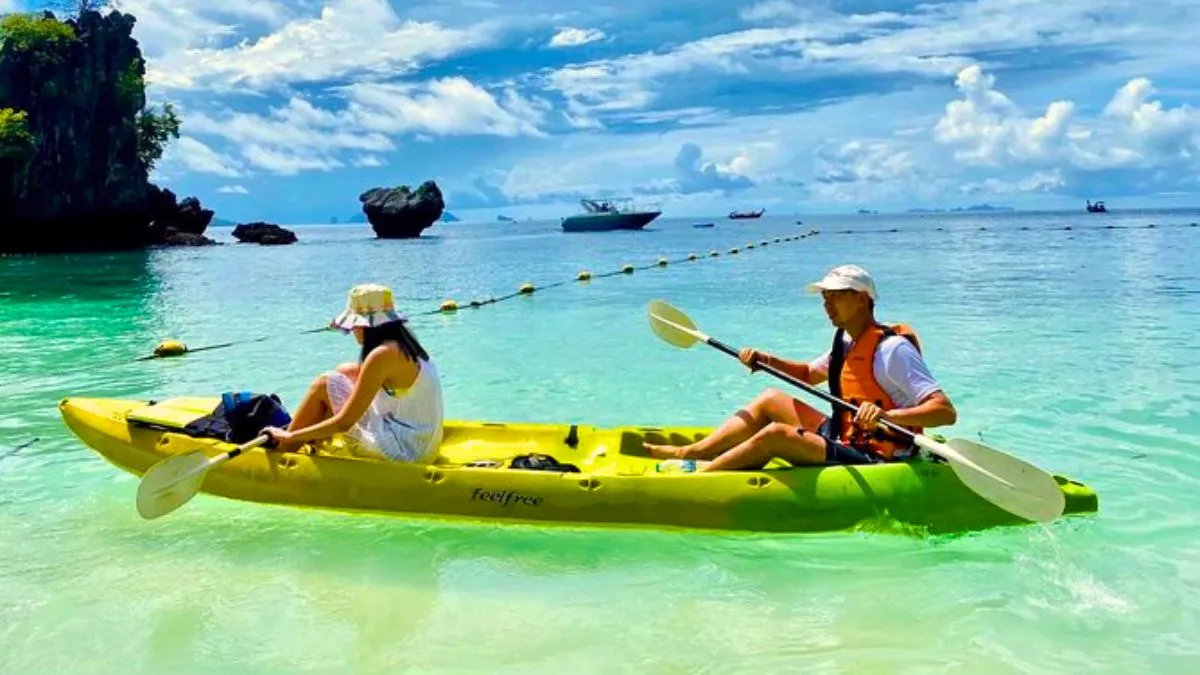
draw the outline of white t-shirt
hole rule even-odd
[[[942,389],[930,372],[920,353],[908,339],[898,335],[884,338],[874,355],[873,372],[874,378],[899,408],[916,407],[924,398]],[[828,376],[831,354],[828,350],[809,364],[810,370]],[[843,338],[848,350],[852,341],[849,335],[844,333]]]

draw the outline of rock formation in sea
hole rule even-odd
[[[35,252],[133,249],[152,245],[201,243],[212,214],[191,197],[177,204],[174,195],[151,185],[148,177],[169,139],[179,137],[179,120],[169,103],[158,109],[146,107],[145,63],[132,32],[136,19],[125,12],[85,9],[75,18],[59,20],[50,12],[8,15],[0,19],[0,252]]]
[[[238,224],[231,234],[242,243],[255,243],[263,245],[283,245],[295,243],[299,240],[294,232],[275,224],[260,222]]]
[[[412,192],[406,184],[393,188],[373,188],[362,193],[359,198],[364,214],[378,237],[390,239],[419,237],[423,231],[439,219],[446,208],[441,191],[434,181],[428,179]]]
[[[156,245],[180,246],[211,245],[218,243],[205,237],[204,233],[214,216],[214,211],[202,207],[198,199],[189,197],[178,203],[175,193],[168,189],[162,189],[150,184],[149,191],[149,205],[151,218],[148,243]]]

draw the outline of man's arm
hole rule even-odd
[[[884,367],[888,378],[899,388],[907,393],[909,400],[920,401],[911,407],[894,409],[886,413],[886,418],[901,426],[916,426],[924,428],[953,425],[957,420],[957,412],[949,397],[932,375],[919,351],[911,343],[901,339],[886,357]]]
[[[957,419],[957,412],[949,398],[943,391],[939,390],[928,396],[918,405],[910,408],[897,408],[882,414],[885,418],[900,426],[928,428],[953,425]]]
[[[824,355],[810,363],[793,361],[755,350],[744,350],[741,356],[742,361],[753,369],[761,365],[767,365],[809,385],[819,385],[827,379],[828,355]]]

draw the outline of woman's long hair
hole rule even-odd
[[[392,321],[373,327],[364,328],[362,348],[360,354],[360,363],[364,362],[370,353],[385,342],[392,341],[396,342],[403,353],[412,361],[429,360],[429,355],[403,321]]]

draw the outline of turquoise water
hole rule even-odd
[[[366,227],[299,227],[300,244],[277,248],[229,246],[112,255],[0,257],[0,672],[378,672],[458,670],[493,672],[932,672],[971,668],[979,672],[1179,672],[1200,660],[1200,366],[1194,354],[1200,320],[1199,211],[1123,215],[1033,214],[838,217],[770,218],[692,229],[690,220],[662,219],[643,232],[566,236],[552,223],[438,225],[418,242],[375,241]],[[806,358],[825,348],[832,334],[818,303],[802,285],[843,261],[865,264],[879,280],[881,319],[912,322],[961,415],[948,435],[979,439],[1095,487],[1102,502],[1097,516],[957,537],[923,538],[871,533],[767,537],[505,526],[333,515],[199,497],[166,519],[142,522],[132,507],[137,480],[111,467],[65,431],[55,406],[66,395],[159,398],[242,389],[277,392],[293,408],[313,375],[356,354],[352,340],[333,333],[308,333],[340,310],[348,287],[367,280],[390,284],[409,313],[515,292],[522,283],[548,284],[637,265],[636,273],[561,285],[480,308],[415,318],[418,335],[440,363],[450,416],[461,419],[628,424],[713,424],[773,381],[710,349],[674,350],[652,337],[643,310],[648,299],[664,298],[688,312],[703,330],[724,341]],[[236,344],[179,358],[134,362],[167,337],[193,346]],[[728,249],[810,230],[820,235],[728,255]]]

